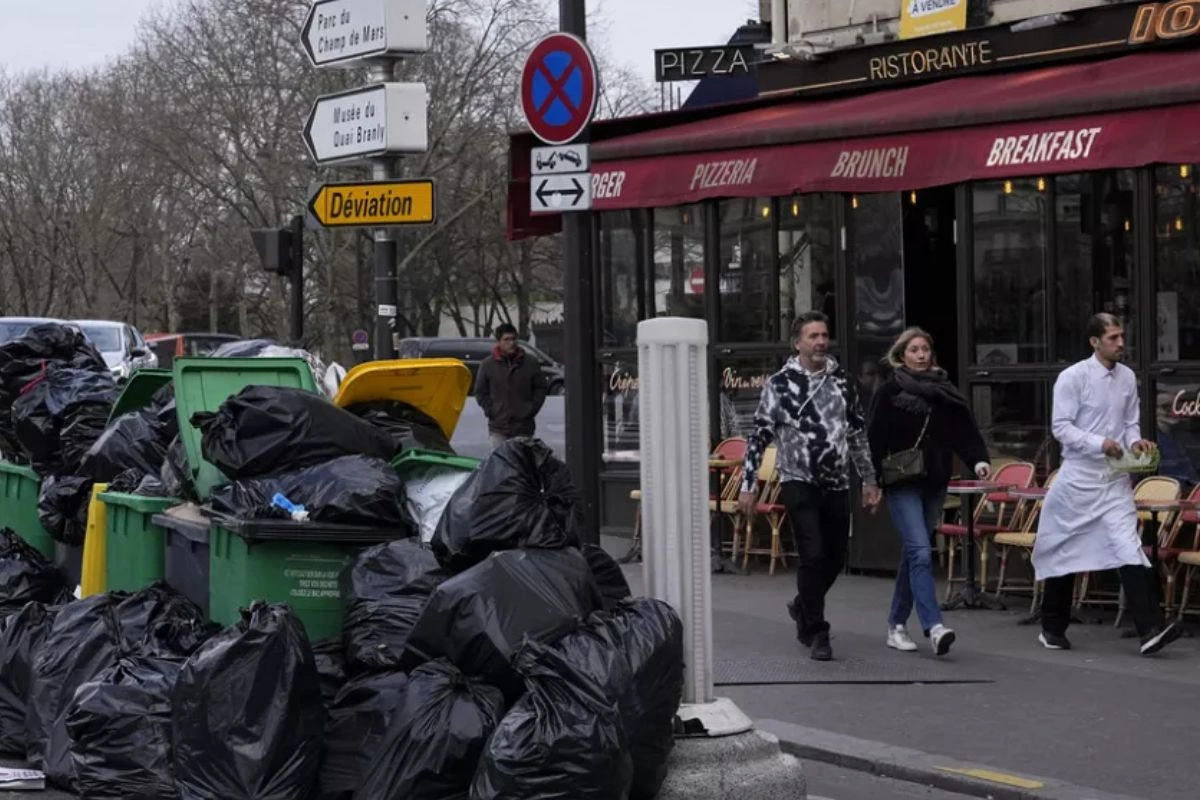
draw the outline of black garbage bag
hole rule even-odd
[[[323,703],[327,710],[331,708],[339,692],[346,681],[345,649],[341,637],[334,636],[313,644],[314,659],[319,678]]]
[[[113,422],[102,434],[84,457],[76,474],[101,482],[110,482],[128,469],[144,475],[159,475],[171,441],[168,437],[164,442],[165,433],[155,414],[147,410],[143,410],[123,415]]]
[[[166,458],[162,466],[160,477],[165,496],[188,501],[195,501],[197,497],[192,473],[190,468],[184,443],[180,437],[176,436],[168,448]]]
[[[331,403],[321,395],[286,387],[250,386],[225,401],[215,413],[197,413],[190,422],[202,431],[202,450],[204,458],[233,480],[272,475],[318,465],[346,456],[365,456],[387,461],[395,455],[396,447],[387,434]]]
[[[366,777],[357,797],[378,800],[467,800],[472,780],[487,742],[504,716],[505,700],[497,689],[467,678],[449,662],[438,659],[411,672],[401,707],[394,716],[378,756],[371,760]]]
[[[43,476],[74,471],[80,464],[83,457],[103,432],[111,408],[120,392],[108,369],[99,370],[50,365],[42,378],[29,384],[12,404],[12,418],[16,438],[36,471]]]
[[[632,592],[619,563],[600,546],[586,543],[580,549],[582,554],[587,561],[594,580],[600,592],[606,610],[613,608],[622,601],[632,597]]]
[[[89,505],[91,498],[93,483],[90,479],[71,476],[67,477],[51,475],[44,478],[40,488],[37,510],[39,520],[46,531],[56,542],[75,547],[82,545],[85,539]]]
[[[397,452],[419,449],[454,454],[454,450],[439,424],[429,415],[409,404],[398,401],[378,401],[347,406],[346,410],[386,432],[391,438]]]
[[[133,657],[123,659],[77,690],[66,718],[66,726],[71,742],[70,752],[80,796],[92,800],[178,800],[171,762],[171,693],[183,664],[182,660]]]
[[[270,605],[259,601],[243,612],[241,620],[206,642],[185,664],[172,695],[173,756],[177,783],[184,797],[220,798],[224,800],[294,800],[306,797],[316,781],[322,753],[322,738],[326,717],[315,660],[302,623],[287,605]]]
[[[68,601],[72,597],[65,577],[51,562],[11,530],[6,528],[0,530],[0,616],[14,614],[23,609],[28,602],[37,602],[52,605]]]
[[[470,800],[623,800],[629,796],[632,767],[625,745],[620,715],[602,680],[556,649],[530,640],[523,645],[515,658],[516,667],[524,677],[528,691],[505,716],[486,748],[471,788]]]
[[[518,438],[509,441],[493,452],[455,493],[440,520],[432,542],[435,553],[443,565],[457,573],[478,563],[495,551],[521,547],[549,549],[578,546],[579,513],[577,492],[566,464],[556,458],[548,446],[538,439]]]
[[[13,460],[26,463],[28,459],[15,433],[11,411],[15,402],[34,382],[42,380],[51,366],[72,366],[79,369],[107,372],[107,367],[99,353],[81,331],[55,323],[48,323],[32,327],[24,336],[0,346],[0,451]]]
[[[239,480],[216,489],[208,500],[213,512],[244,519],[271,518],[287,516],[270,504],[275,494],[280,493],[293,503],[306,507],[310,521],[358,525],[396,529],[399,536],[410,536],[416,529],[406,512],[403,482],[386,461],[365,456],[345,456],[322,464],[270,477]]]
[[[34,658],[48,635],[60,608],[32,601],[17,613],[6,617],[0,631],[0,752],[24,758],[28,745],[26,725],[27,706],[31,690]]]
[[[365,800],[369,796],[359,792],[386,742],[393,720],[403,705],[408,688],[409,677],[401,671],[388,671],[361,675],[348,681],[339,693],[329,712],[329,719],[326,727],[324,757],[320,772],[320,800]]]
[[[351,672],[394,669],[400,665],[411,633],[434,590],[451,575],[440,567],[431,550],[413,538],[375,546],[361,553],[340,575],[340,588],[344,612],[343,632],[347,662]]]
[[[153,416],[158,428],[160,439],[167,447],[179,433],[179,425],[174,388],[173,382],[168,382],[155,392],[149,404],[145,410]]]
[[[110,481],[107,488],[107,492],[133,494],[149,497],[167,497],[163,485],[157,474],[142,474],[138,469],[126,470]]]
[[[32,687],[27,711],[28,759],[35,768],[43,770],[51,783],[72,791],[75,787],[74,765],[70,757],[70,741],[65,722],[76,691],[84,684],[95,680],[124,655],[135,654],[183,661],[209,633],[197,606],[160,583],[133,594],[117,592],[93,596],[62,607],[34,661]]]
[[[521,550],[496,553],[479,565],[440,584],[432,594],[408,640],[403,665],[407,670],[443,656],[465,673],[502,690],[510,702],[519,697],[524,687],[510,660],[524,638],[536,639],[551,638],[571,628],[577,620],[600,608],[601,601],[585,561],[576,549],[556,550]]]

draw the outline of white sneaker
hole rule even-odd
[[[918,650],[918,646],[910,637],[904,625],[897,625],[889,628],[887,638],[887,646],[898,651],[910,652]]]
[[[946,655],[949,651],[956,638],[954,631],[941,624],[933,626],[930,632],[930,637],[933,649],[937,656],[941,656]]]

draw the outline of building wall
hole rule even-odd
[[[818,51],[878,43],[897,38],[901,5],[906,0],[787,0],[787,39],[789,43],[806,43]],[[976,3],[986,3],[987,10],[978,17],[987,25],[1010,23],[1042,15],[1063,13],[1124,0],[968,0],[974,9]]]

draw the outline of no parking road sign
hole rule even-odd
[[[593,117],[599,93],[597,70],[593,56],[585,43],[577,37],[566,33],[552,33],[538,42],[525,63],[522,76],[521,92],[524,114],[534,134],[545,143],[552,145],[567,144],[579,136]]]

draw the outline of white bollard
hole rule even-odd
[[[708,477],[708,445],[707,324],[701,320],[681,318],[660,318],[639,322],[637,330],[639,394],[643,571],[647,595],[668,603],[680,613],[684,626],[685,669],[684,704],[704,704],[713,702],[710,521]]]

